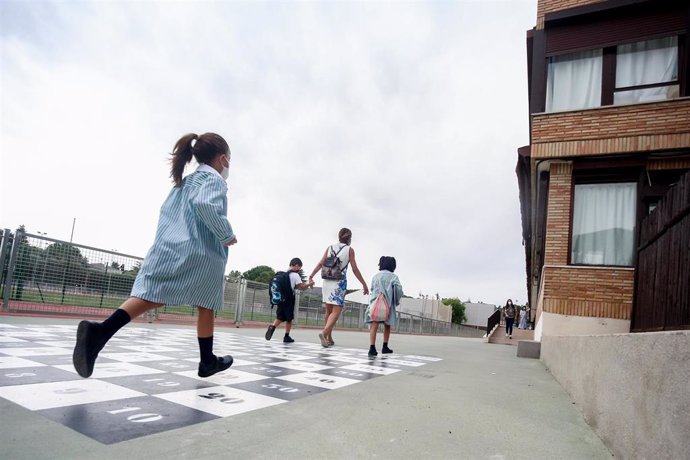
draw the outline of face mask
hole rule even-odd
[[[223,169],[220,174],[223,179],[227,181],[227,180],[229,176],[229,168],[225,166],[223,166]],[[229,167],[229,162],[228,165]]]

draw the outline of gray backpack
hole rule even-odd
[[[347,268],[347,263],[344,268],[341,266],[342,262],[338,255],[344,247],[350,247],[346,245],[340,248],[337,252],[334,252],[332,247],[329,247],[331,254],[325,260],[322,266],[321,273],[322,279],[331,280],[341,280],[343,276],[343,271]]]

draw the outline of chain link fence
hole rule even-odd
[[[0,266],[2,270],[0,278],[0,295],[3,313],[52,314],[79,316],[107,316],[127,299],[144,258],[120,253],[115,250],[104,250],[27,233],[21,228],[13,232],[7,229],[0,230]],[[224,294],[224,308],[216,313],[217,322],[234,324],[271,323],[275,318],[275,308],[271,308],[267,284],[241,279],[227,278]],[[399,322],[395,332],[476,337],[483,337],[484,329],[448,323],[399,311]],[[323,327],[325,311],[321,296],[297,291],[295,319],[292,324],[308,327]],[[346,301],[337,326],[350,329],[368,329],[365,319],[366,305]],[[196,308],[191,306],[171,306],[167,305],[146,314],[147,321],[164,320],[189,320],[196,315]]]

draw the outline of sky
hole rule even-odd
[[[143,257],[154,240],[160,206],[171,189],[168,160],[175,142],[185,133],[217,132],[229,142],[232,155],[228,185],[229,218],[239,242],[230,248],[227,270],[245,271],[259,264],[285,270],[292,257],[300,257],[308,274],[342,227],[351,228],[358,267],[369,284],[381,255],[395,256],[404,292],[504,305],[506,298],[526,301],[525,263],[516,175],[517,148],[529,143],[525,35],[536,24],[536,0],[486,1],[365,2],[59,1],[0,1],[0,227],[13,229],[25,224],[28,233],[45,232],[49,237],[69,241],[74,223],[73,242]],[[348,288],[361,287],[351,274]]]

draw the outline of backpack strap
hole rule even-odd
[[[349,245],[345,245],[341,247],[340,248],[336,253],[333,249],[332,246],[329,246],[329,248],[331,252],[333,257],[336,257],[341,252],[343,248],[348,246]]]

